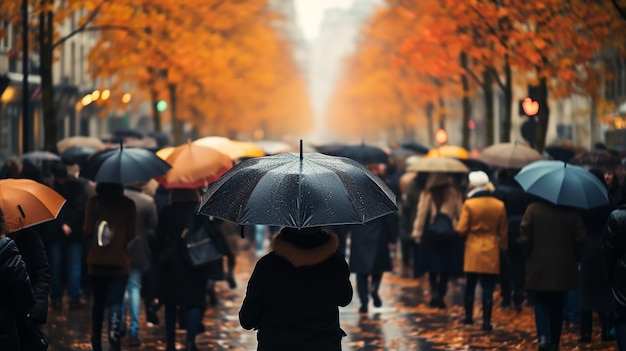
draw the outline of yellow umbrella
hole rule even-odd
[[[59,194],[50,187],[29,179],[15,179],[10,178],[0,180],[0,207],[5,217],[8,232],[10,233],[55,219],[58,215],[66,200]]]
[[[424,157],[451,157],[465,159],[470,157],[470,153],[465,149],[461,147],[452,145],[444,145],[431,149]]]
[[[244,154],[242,157],[248,158],[261,157],[266,156],[265,152],[258,146],[252,142],[244,141],[232,141],[236,144],[243,150]]]
[[[164,160],[173,152],[175,148],[170,146],[171,147],[165,147],[161,149],[159,149],[156,153],[157,156]]]
[[[166,188],[189,188],[193,189],[210,184],[215,181],[233,166],[233,162],[229,156],[213,148],[198,145],[189,141],[188,143],[174,148],[165,160],[173,167],[163,176],[155,177],[155,180]]]
[[[197,145],[209,147],[216,149],[223,153],[227,154],[232,160],[235,160],[244,157],[245,154],[243,149],[236,143],[232,140],[228,138],[219,136],[207,136],[195,140],[193,143]]]

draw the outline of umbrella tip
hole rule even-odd
[[[300,160],[303,160],[303,141],[304,140],[300,139]]]

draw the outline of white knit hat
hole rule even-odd
[[[489,182],[489,176],[483,171],[473,171],[469,173],[468,178],[470,184],[474,187],[481,187],[485,185]]]

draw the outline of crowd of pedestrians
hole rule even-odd
[[[624,176],[614,169],[590,167],[588,171],[604,183],[611,201],[606,206],[585,210],[555,205],[526,193],[514,179],[519,169],[493,168],[466,173],[420,172],[408,179],[402,162],[366,165],[396,192],[400,211],[361,224],[302,229],[247,226],[243,228],[217,219],[196,215],[203,189],[168,189],[149,183],[92,183],[58,163],[44,168],[6,163],[1,177],[29,178],[50,186],[67,200],[55,221],[8,234],[0,214],[0,277],[10,283],[11,289],[0,291],[3,301],[11,301],[13,317],[4,306],[0,312],[0,332],[0,345],[27,345],[28,340],[20,340],[19,318],[27,318],[35,324],[47,323],[48,305],[56,312],[91,308],[91,342],[93,351],[102,350],[103,336],[113,351],[141,346],[139,313],[144,308],[148,327],[161,324],[157,310],[164,310],[166,351],[176,351],[176,328],[186,330],[185,351],[197,350],[194,338],[203,331],[202,316],[219,301],[214,284],[222,280],[235,289],[234,269],[241,235],[256,243],[259,260],[251,276],[240,313],[241,326],[246,329],[265,329],[259,336],[259,350],[276,350],[276,341],[294,348],[303,340],[314,340],[318,349],[339,350],[344,333],[339,325],[338,308],[350,303],[354,292],[360,303],[358,313],[368,313],[371,301],[375,309],[385,304],[378,293],[385,273],[393,270],[393,256],[398,252],[403,270],[429,283],[431,308],[447,309],[449,285],[453,282],[464,284],[462,324],[475,323],[476,287],[480,285],[481,329],[486,333],[497,327],[491,323],[495,296],[499,294],[502,308],[513,308],[520,313],[524,305],[534,308],[539,350],[558,350],[564,320],[579,326],[580,343],[591,342],[594,312],[600,324],[602,341],[611,342],[617,339],[620,350],[626,350],[626,188],[622,184]],[[205,227],[225,259],[199,267],[190,267],[177,247],[182,231]],[[102,219],[115,231],[111,244],[101,247],[93,237]],[[432,224],[443,217],[450,221],[452,235],[437,237]],[[263,249],[263,236],[270,233],[270,248]],[[353,292],[349,274],[355,273],[356,285]],[[299,324],[303,335],[289,333]],[[573,317],[566,316],[571,309],[577,311]],[[572,305],[566,297],[576,296]]]

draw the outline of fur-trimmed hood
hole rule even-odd
[[[276,235],[272,241],[272,250],[275,254],[284,258],[290,262],[294,267],[311,266],[321,263],[333,255],[339,247],[339,240],[337,235],[320,230],[320,232],[312,235],[319,236],[316,239],[320,241],[319,245],[312,247],[308,247],[298,246],[296,243],[289,239],[289,235],[282,231]]]

